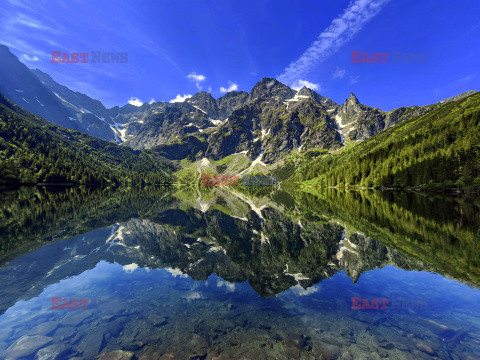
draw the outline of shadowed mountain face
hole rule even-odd
[[[6,46],[0,45],[0,93],[21,107],[58,125],[77,130],[85,130],[81,125],[76,122],[72,112],[63,106],[60,100],[22,63],[9,50]]]
[[[444,243],[437,235],[447,219],[430,212],[425,222],[428,226],[422,235],[410,233],[408,220],[402,208],[406,203],[415,204],[416,217],[429,210],[430,205],[420,198],[387,199],[381,195],[367,195],[333,192],[310,195],[292,197],[281,190],[267,197],[251,197],[219,191],[201,196],[192,193],[124,192],[101,193],[71,188],[69,194],[38,191],[32,203],[31,190],[5,193],[10,205],[2,211],[4,218],[0,223],[2,266],[0,270],[1,282],[11,290],[2,295],[2,312],[19,300],[37,296],[44,288],[67,277],[76,276],[104,261],[123,265],[154,269],[166,268],[177,274],[202,281],[214,274],[229,282],[248,282],[253,289],[263,297],[272,297],[294,286],[306,289],[343,270],[355,283],[365,271],[390,265],[407,270],[437,271],[471,283],[479,284],[477,245],[468,239],[479,235],[474,218],[469,215],[479,204],[457,203],[468,226],[444,236],[458,239],[453,243]],[[393,234],[382,216],[396,224],[397,228]],[[42,211],[34,213],[27,211],[31,206],[42,207]],[[429,246],[435,248],[436,256],[427,256]],[[453,263],[451,258],[462,252],[464,257]],[[368,211],[376,211],[376,216],[369,220]],[[357,218],[357,208],[366,212]],[[373,199],[383,207],[375,208]],[[442,200],[438,199],[436,205],[441,206]],[[298,218],[299,209],[304,215]]]
[[[46,87],[51,90],[61,103],[72,115],[72,120],[78,123],[82,131],[88,134],[104,140],[116,140],[116,123],[114,119],[118,112],[118,108],[107,109],[100,101],[95,100],[84,94],[70,90],[70,89],[57,83],[47,74],[37,69],[31,70]]]

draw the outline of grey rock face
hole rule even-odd
[[[233,91],[227,93],[223,96],[218,99],[217,100],[218,107],[219,111],[218,115],[220,120],[224,120],[235,110],[241,107],[245,102],[248,96],[248,92],[238,91]]]

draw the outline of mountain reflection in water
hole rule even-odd
[[[480,356],[480,236],[479,201],[475,199],[449,198],[414,194],[310,189],[312,193],[266,189],[245,193],[214,188],[202,193],[191,190],[96,190],[77,188],[54,191],[38,188],[23,188],[1,194],[0,211],[0,329],[0,358],[47,358],[48,354],[68,359],[76,356],[86,359],[116,351],[103,358],[190,359],[264,358],[272,359],[377,359],[386,357],[396,359],[473,359]],[[88,299],[88,309],[52,309],[52,296],[64,299]],[[389,309],[352,309],[353,297],[361,299],[389,299]]]

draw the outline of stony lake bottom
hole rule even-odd
[[[426,359],[480,359],[480,199],[397,192],[326,190],[297,191],[274,188],[249,190],[220,188],[204,190],[176,189],[108,190],[81,188],[56,189],[37,187],[5,190],[0,196],[0,359]]]

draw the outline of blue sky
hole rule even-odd
[[[251,0],[236,1],[220,0],[132,1],[70,1],[6,0],[2,6],[0,17],[0,40],[29,67],[42,69],[60,83],[102,101],[106,106],[123,105],[133,98],[143,101],[169,101],[179,96],[191,95],[202,89],[217,97],[232,89],[248,91],[263,77],[274,77],[291,86],[307,84],[321,94],[341,103],[353,92],[362,103],[387,110],[406,105],[426,105],[468,90],[480,90],[480,2],[475,0],[355,0],[289,1]],[[128,62],[109,64],[60,64],[51,62],[51,51],[90,53],[94,51],[128,53]],[[387,53],[397,52],[429,55],[425,63],[392,63],[391,56],[388,63],[352,63],[352,51]]]

